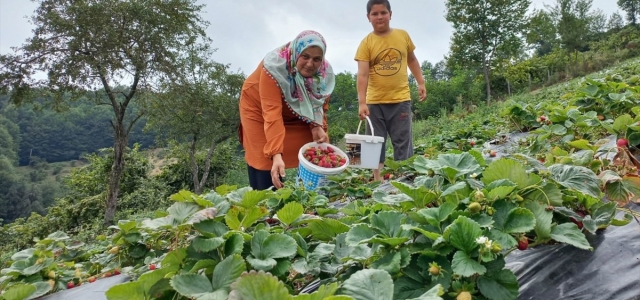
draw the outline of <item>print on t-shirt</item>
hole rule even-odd
[[[399,72],[401,68],[402,60],[403,59],[402,54],[400,51],[394,48],[388,48],[378,53],[374,61],[374,69],[375,73],[381,76],[391,76]]]

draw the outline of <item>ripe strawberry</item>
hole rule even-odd
[[[622,138],[621,138],[617,140],[617,146],[620,147],[628,147],[628,141],[626,139]]]
[[[71,289],[75,287],[75,285],[73,281],[69,281],[67,284],[67,289]]]
[[[149,266],[149,270],[155,270],[156,269],[156,265],[154,264],[150,264]]]
[[[584,229],[583,228],[583,222],[576,219],[572,217],[570,217],[571,222],[575,223],[580,230]],[[583,212],[579,211],[575,212],[582,217],[586,216],[585,215]]]
[[[490,153],[490,157],[496,157],[497,154],[495,150],[491,150]]]
[[[472,300],[472,296],[471,296],[470,292],[466,291],[462,291],[457,295],[456,300]]]
[[[88,282],[91,283],[95,282],[96,280],[95,276],[91,276],[90,278],[89,276]]]
[[[111,272],[107,272],[103,275],[106,277],[111,277],[112,275],[112,273]]]
[[[472,147],[476,145],[476,142],[473,140],[468,143],[472,146]]]
[[[519,250],[523,251],[527,249],[528,247],[528,240],[525,236],[518,241],[518,246],[517,246]]]

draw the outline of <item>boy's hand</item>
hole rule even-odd
[[[422,85],[418,85],[419,99],[420,102],[424,101],[426,99],[427,93],[426,89],[424,85],[424,84]]]
[[[367,116],[369,116],[369,109],[367,105],[365,104],[359,104],[359,116],[360,120],[362,120]]]

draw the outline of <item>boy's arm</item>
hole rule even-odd
[[[417,82],[420,100],[423,101],[426,97],[426,90],[425,83],[420,64],[418,60],[413,51],[408,53],[408,66],[412,74]]]
[[[366,105],[366,95],[369,77],[369,61],[358,61],[357,82],[357,92],[359,105]]]

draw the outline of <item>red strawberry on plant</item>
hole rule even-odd
[[[119,270],[120,269],[115,269],[114,271],[114,275],[120,275],[121,274]]]
[[[616,144],[617,144],[618,147],[623,147],[621,148],[628,147],[628,141],[626,139],[622,138],[618,139]]]
[[[472,147],[476,145],[476,142],[473,140],[472,139],[469,143]]]
[[[528,247],[528,239],[525,237],[523,237],[519,239],[517,248],[522,251],[526,250]]]
[[[580,230],[584,229],[583,228],[583,222],[576,219],[572,217],[570,217],[571,222],[575,223]],[[579,211],[575,212],[582,217],[586,216],[585,215],[583,212]]]
[[[149,266],[149,270],[155,270],[156,269],[156,265],[154,264],[150,264]]]
[[[67,284],[67,289],[71,289],[75,287],[75,285],[73,281],[69,281]]]

